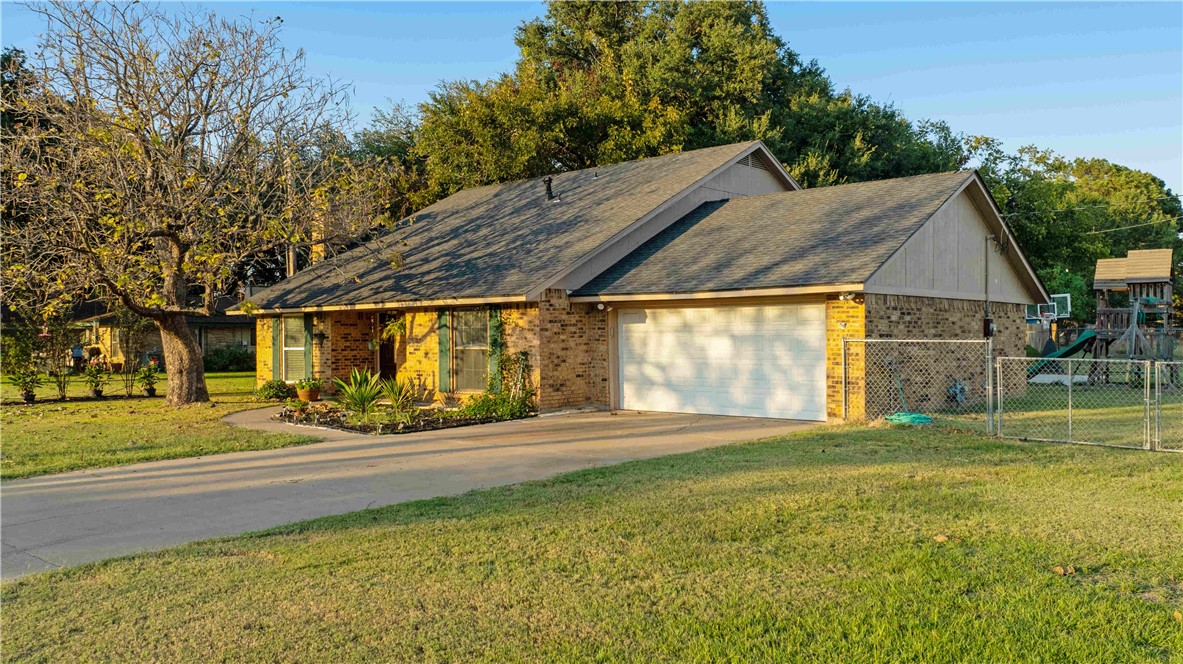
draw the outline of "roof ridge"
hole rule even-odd
[[[489,188],[530,182],[549,177],[566,175],[638,163],[643,161],[654,160],[706,151],[732,147],[744,146],[745,148],[760,142],[760,139],[754,139],[749,141],[730,143],[673,152],[651,156],[640,157],[633,159],[608,163],[577,169],[553,172],[541,175],[462,188],[441,199],[441,201],[453,195],[468,192],[474,192]],[[408,218],[430,207],[429,206],[407,216]]]
[[[962,174],[968,177],[973,173],[975,169],[967,169],[958,171],[946,171],[935,173],[922,174],[877,180],[873,180],[851,183],[846,183],[821,187],[804,188],[799,190],[774,192],[764,194],[741,196],[724,200],[734,201],[747,200],[755,200],[776,197],[783,197],[795,194],[799,195],[811,192],[823,192],[845,187],[858,187],[862,185],[882,184],[899,181],[947,175]]]

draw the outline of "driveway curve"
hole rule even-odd
[[[228,536],[304,520],[412,500],[459,494],[474,489],[545,478],[565,472],[783,434],[817,425],[811,422],[661,413],[593,412],[538,417],[524,420],[401,435],[372,436],[332,430],[303,428],[324,437],[324,442],[272,450],[233,453],[73,472],[4,483],[0,494],[0,576],[7,578],[219,536]],[[239,412],[224,418],[229,424],[261,430],[291,432],[293,427],[270,420],[276,408]]]

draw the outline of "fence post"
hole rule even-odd
[[[994,396],[993,383],[993,374],[991,367],[994,357],[992,339],[986,339],[986,352],[985,365],[987,381],[987,407],[988,429],[988,435],[994,434],[994,407],[993,400]]]
[[[1073,397],[1074,377],[1072,365],[1072,359],[1067,359],[1068,401],[1068,442],[1073,442]]]
[[[842,417],[843,421],[849,420],[848,411],[848,379],[847,356],[847,339],[843,337],[841,354],[842,360]]]
[[[1002,437],[1002,427],[1004,407],[1004,397],[1002,375],[1002,358],[995,358],[995,368],[997,375],[996,380],[997,396],[998,396],[996,409],[997,415],[997,425],[995,429],[997,437]]]
[[[1144,385],[1144,448],[1148,450],[1152,450],[1154,446],[1152,440],[1150,422],[1151,410],[1150,387],[1152,362],[1148,360],[1143,362],[1144,377],[1143,381]]]
[[[1155,445],[1154,450],[1163,450],[1163,362],[1155,362]]]

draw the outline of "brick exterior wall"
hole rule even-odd
[[[406,312],[406,335],[396,345],[395,354],[398,378],[409,382],[424,399],[434,399],[439,386],[439,359],[438,310],[422,310]]]
[[[848,357],[850,371],[859,376],[866,372],[876,372],[880,383],[872,386],[872,393],[864,395],[865,381],[858,385],[851,381],[851,418],[860,418],[867,414],[875,418],[892,411],[897,401],[892,383],[897,375],[903,385],[910,409],[922,411],[945,407],[948,402],[948,389],[958,380],[966,389],[969,402],[983,400],[990,379],[988,366],[980,348],[959,351],[948,347],[917,345],[896,352],[891,366],[883,352],[865,359],[860,356]],[[867,294],[866,299],[866,337],[873,339],[983,339],[984,303],[980,301],[893,295]],[[991,303],[991,311],[997,329],[994,339],[994,356],[1022,354],[1025,342],[1025,307],[1019,304]],[[885,377],[894,370],[891,380]]]
[[[609,350],[607,312],[589,303],[571,303],[564,290],[546,290],[539,304],[540,379],[539,386],[539,410],[549,410],[588,405],[608,407],[609,377]]]
[[[984,302],[978,301],[894,295],[866,294],[867,338],[960,339],[983,339]],[[1024,305],[993,302],[991,308],[997,330],[994,340],[995,355],[1024,356],[1026,328]]]
[[[866,337],[866,320],[865,307],[862,299],[843,301],[836,295],[827,296],[826,307],[826,415],[829,420],[840,419],[843,415],[843,366],[842,350],[844,338],[857,339]],[[861,370],[862,366],[861,344],[852,344],[849,350],[851,355],[848,359],[849,368],[847,378],[850,384],[848,397],[852,411],[856,406],[861,414],[862,394]]]
[[[313,333],[324,332],[328,337],[320,351],[328,355],[325,359],[318,356],[318,347],[323,345],[316,342],[314,336],[313,349],[313,365],[316,369],[315,376],[324,379],[331,384],[331,377],[347,377],[354,368],[360,369],[377,370],[375,352],[369,348],[369,343],[378,333],[376,326],[376,312],[337,311],[315,316],[313,324]]]
[[[502,307],[502,318],[504,351],[508,355],[525,351],[528,355],[528,361],[531,372],[529,379],[531,386],[537,390],[541,384],[540,353],[539,322],[539,309],[538,305],[507,305]]]
[[[258,386],[273,378],[272,326],[278,319],[274,317],[257,317],[256,322],[256,382]]]

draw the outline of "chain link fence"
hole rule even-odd
[[[1155,362],[1155,410],[1154,433],[1155,447],[1162,450],[1183,452],[1183,361]]]
[[[939,426],[989,433],[993,431],[992,343],[986,340],[847,339],[843,343],[843,413],[846,420],[886,420],[915,423],[931,422]]]
[[[1183,362],[1112,359],[1077,359],[1006,357],[994,358],[990,340],[845,339],[842,348],[842,414],[847,421],[880,420],[911,424],[928,424],[1025,440],[1077,443],[1127,448],[1183,452]]]
[[[1006,438],[1087,444],[1136,449],[1183,449],[1183,393],[1180,388],[1179,363],[1118,359],[1066,359],[1001,357],[996,360],[997,412],[997,433]]]

